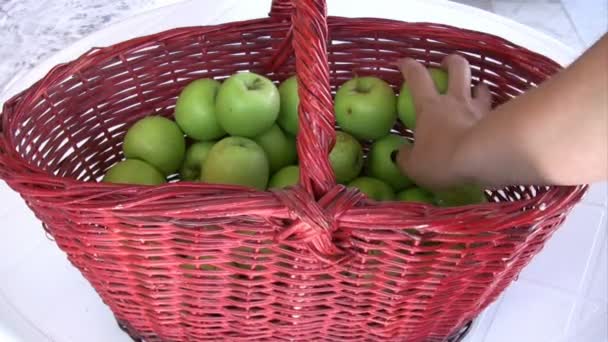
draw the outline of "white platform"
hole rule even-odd
[[[477,320],[468,342],[567,342],[608,342],[607,287],[608,250],[606,224],[607,186],[594,186],[582,204],[577,207],[562,229],[558,231],[543,251],[499,300]],[[110,312],[77,270],[68,263],[65,256],[54,243],[46,238],[40,224],[18,196],[4,184],[0,183],[0,315],[0,342],[22,341],[31,342],[130,341],[116,325]],[[134,17],[90,36],[54,56],[20,79],[13,81],[7,92],[0,95],[1,102],[41,77],[54,65],[73,59],[93,46],[104,46],[133,37],[179,26],[210,24],[266,16],[269,4],[260,5],[260,1],[213,0],[197,0],[182,3]],[[563,64],[571,62],[578,54],[553,39],[519,24],[483,11],[440,0],[414,1],[375,0],[373,5],[354,5],[350,0],[329,0],[330,14],[349,16],[383,17],[411,21],[433,21],[493,33],[546,55]]]

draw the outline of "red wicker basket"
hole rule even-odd
[[[325,0],[275,0],[269,18],[202,27],[179,28],[91,51],[72,62],[58,66],[39,82],[4,104],[0,145],[0,177],[18,191],[62,249],[129,331],[147,341],[267,341],[445,341],[491,303],[540,249],[584,193],[585,187],[512,186],[487,193],[491,203],[449,209],[409,203],[373,203],[356,191],[336,184],[327,157],[335,137],[331,92],[352,75],[374,74],[399,87],[403,79],[389,61],[409,55],[433,66],[449,53],[460,53],[470,61],[475,80],[489,83],[498,105],[560,70],[557,63],[495,36],[441,25],[363,18],[326,17]],[[172,116],[177,94],[189,81],[204,77],[224,78],[241,70],[253,70],[280,81],[296,71],[300,81],[300,131],[297,142],[301,168],[301,186],[283,191],[260,192],[238,187],[176,182],[156,187],[114,185],[96,183],[109,167],[122,158],[121,141],[129,125],[150,113]],[[409,137],[411,132],[395,127]]]

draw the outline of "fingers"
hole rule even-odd
[[[483,114],[485,114],[491,110],[492,104],[492,95],[490,90],[487,84],[483,83],[479,83],[473,90],[473,96],[474,94],[473,103],[476,108]]]
[[[439,94],[428,71],[425,66],[413,59],[409,58],[397,60],[397,65],[402,73],[411,91],[415,106],[418,106],[427,99],[439,96]]]
[[[403,144],[400,148],[396,158],[396,162],[400,170],[403,175],[408,176],[409,162],[410,157],[413,146],[409,144]]]
[[[425,164],[426,160],[419,160],[420,156],[416,156],[414,149],[414,145],[404,144],[400,148],[396,158],[396,162],[401,174],[415,181],[419,186],[429,188],[427,189],[432,189],[433,182],[428,183],[429,176],[433,177],[430,173],[422,171],[421,165]]]
[[[470,93],[471,83],[471,72],[469,63],[464,57],[453,54],[444,58],[442,65],[448,72],[449,76],[448,81],[448,93],[460,99],[470,99],[471,97]]]

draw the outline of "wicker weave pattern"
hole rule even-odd
[[[409,203],[370,203],[359,193],[336,184],[326,157],[335,137],[331,93],[353,75],[379,75],[397,88],[403,80],[389,62],[407,55],[435,65],[448,53],[459,52],[470,60],[475,80],[488,81],[498,104],[543,81],[560,67],[550,60],[494,36],[440,25],[372,19],[325,18],[325,1],[297,0],[294,11],[289,1],[276,1],[270,18],[213,26],[176,29],[92,51],[73,62],[55,67],[43,80],[5,104],[2,115],[3,132],[0,138],[0,177],[19,193],[61,247],[120,320],[129,324],[145,341],[317,341],[443,341],[492,302],[541,248],[585,191],[585,187],[554,187],[514,186],[488,193],[492,204],[444,209]],[[236,187],[174,182],[160,187],[120,186],[93,182],[121,157],[121,141],[132,122],[152,113],[170,116],[178,93],[189,81],[204,77],[224,78],[242,69],[263,73],[280,82],[298,69],[301,103],[298,150],[302,166],[301,187],[277,192],[259,192]],[[411,137],[411,133],[398,125],[395,129]]]

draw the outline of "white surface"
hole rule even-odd
[[[450,0],[469,5],[502,15],[506,15],[510,18],[556,38],[574,49],[583,48],[588,48],[604,34],[608,28],[608,0]]]
[[[561,2],[572,21],[578,33],[583,41],[587,46],[592,44],[600,38],[602,34],[607,32],[608,26],[608,1],[604,0],[562,0]]]
[[[554,341],[601,342],[608,341],[606,322],[606,243],[605,214],[606,188],[596,187],[569,219],[565,227],[555,235],[543,252],[523,274],[520,280],[478,320],[468,342],[525,342]],[[55,341],[59,342],[82,341],[130,341],[117,327],[110,312],[75,268],[71,266],[53,242],[47,240],[40,225],[17,195],[2,184],[0,188],[0,256],[0,341]],[[90,36],[57,54],[20,79],[12,82],[0,100],[4,100],[41,77],[54,65],[73,59],[94,46],[104,46],[133,37],[179,26],[208,24],[266,16],[269,2],[226,0],[222,1],[198,0],[186,2],[132,18]],[[493,33],[546,55],[564,64],[571,62],[578,54],[557,41],[517,23],[488,13],[439,0],[417,1],[375,0],[373,5],[354,6],[350,0],[329,0],[329,14],[352,16],[371,16],[413,21],[433,21]]]
[[[583,50],[583,43],[571,28],[570,20],[562,8],[562,4],[558,2],[548,3],[544,1],[498,1],[494,3],[494,13],[517,20],[521,22],[532,22],[536,24],[534,28],[555,37],[560,37],[562,42],[574,50],[579,51]]]

